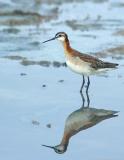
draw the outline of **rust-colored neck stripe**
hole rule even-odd
[[[71,54],[72,50],[71,45],[70,47],[70,43],[68,38],[67,36],[64,42],[63,41],[63,45],[65,52],[65,54]]]

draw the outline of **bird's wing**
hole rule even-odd
[[[87,54],[81,53],[75,50],[75,56],[81,57],[79,58],[84,61],[89,63],[90,64],[92,68],[96,69],[109,68],[114,68],[119,64],[113,63],[105,62],[99,59],[98,58]]]

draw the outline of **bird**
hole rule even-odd
[[[80,90],[80,92],[82,92],[85,82],[85,77],[83,76],[87,76],[87,80],[86,91],[87,93],[89,88],[90,82],[89,76],[92,75],[100,73],[109,70],[107,69],[115,68],[119,65],[116,63],[105,62],[101,60],[94,56],[90,56],[92,55],[82,53],[76,50],[71,47],[70,42],[68,36],[65,32],[57,32],[54,37],[50,39],[43,42],[41,43],[47,43],[45,42],[51,41],[56,39],[60,41],[62,43],[64,50],[66,61],[67,66],[74,72],[75,72],[82,75],[83,77],[83,81]]]
[[[66,120],[65,125],[63,136],[60,144],[55,146],[42,145],[42,146],[47,147],[53,149],[56,153],[61,154],[62,154],[67,151],[68,146],[70,138],[81,131],[89,128],[93,126],[106,119],[112,118],[117,116],[118,111],[114,111],[110,110],[100,109],[89,107],[81,107],[81,108],[73,112],[68,116]]]

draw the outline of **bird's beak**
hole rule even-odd
[[[53,149],[55,148],[52,146],[43,145],[41,146],[47,147]]]
[[[52,38],[41,43],[47,43],[45,42],[51,41],[56,39],[56,37]]]

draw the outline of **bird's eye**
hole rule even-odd
[[[60,38],[62,35],[59,35]]]
[[[61,150],[57,149],[56,150],[55,149],[56,153],[61,153]]]

